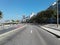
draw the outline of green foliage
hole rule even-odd
[[[13,22],[15,22],[15,20],[10,20]]]
[[[54,10],[49,9],[51,10],[47,10],[39,12],[38,12],[36,16],[33,16],[30,20],[31,22],[42,23],[47,23],[49,18],[54,18],[55,16],[53,15],[56,15]]]
[[[0,20],[2,17],[2,12],[0,10]]]
[[[16,20],[16,22],[19,22],[19,20]]]

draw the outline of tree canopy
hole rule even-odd
[[[2,17],[2,12],[0,10],[0,20]]]
[[[54,18],[55,17],[54,14],[55,16],[55,11],[50,9],[51,10],[45,10],[37,13],[37,15],[32,17],[30,20],[31,22],[42,23],[47,23],[49,18]]]

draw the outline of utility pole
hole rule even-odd
[[[59,19],[58,15],[59,17],[58,6],[58,0],[56,1],[57,3],[57,28],[59,24]]]

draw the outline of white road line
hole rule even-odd
[[[32,29],[31,32],[32,34]]]

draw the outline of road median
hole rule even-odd
[[[27,26],[25,25],[23,26],[13,30],[0,35],[0,45],[4,43],[8,40],[14,35],[20,31],[25,27]]]

